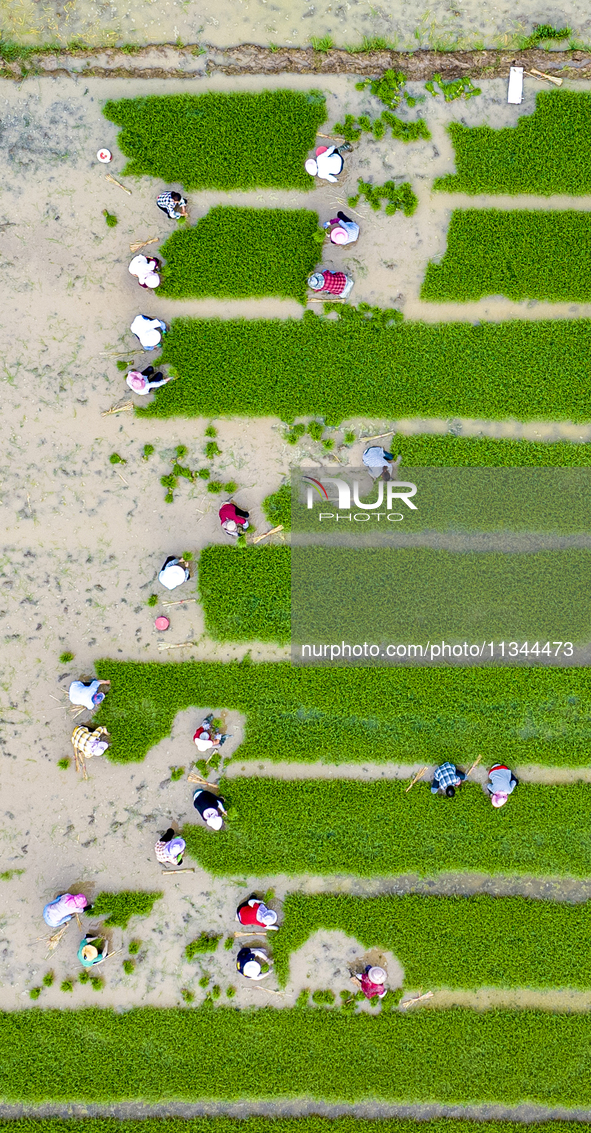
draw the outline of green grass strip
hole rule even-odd
[[[218,641],[271,641],[283,644],[290,640],[291,630],[291,548],[282,546],[240,547],[213,544],[203,549],[199,558],[199,593],[205,615],[205,631]]]
[[[537,1011],[422,1011],[412,1014],[389,1012],[351,1016],[327,1009],[262,1009],[251,1011],[209,1007],[190,1010],[145,1008],[121,1013],[94,1008],[77,1011],[23,1010],[3,1015],[0,1033],[0,1095],[5,1102],[142,1102],[308,1098],[330,1101],[435,1101],[443,1103],[531,1103],[582,1107],[591,1104],[591,1081],[587,1072],[591,1034],[590,1014],[554,1014]],[[100,1072],[91,1073],[83,1051],[93,1051],[100,1060]]]
[[[566,194],[577,197],[591,193],[591,96],[590,92],[558,91],[542,91],[537,94],[535,114],[520,117],[516,126],[495,129],[488,126],[470,127],[454,122],[448,128],[455,150],[456,173],[434,179],[433,190],[479,194],[534,194],[539,195]]]
[[[217,641],[260,641],[310,643],[370,642],[383,646],[411,641],[426,649],[428,641],[467,642],[511,641],[528,642],[537,657],[551,656],[554,638],[577,646],[591,641],[591,609],[586,597],[591,590],[591,552],[583,547],[513,554],[503,551],[459,552],[419,547],[343,547],[301,546],[292,551],[284,546],[239,547],[214,544],[202,550],[199,561],[199,590],[204,611],[206,632]]]
[[[275,90],[277,91],[158,95],[107,101],[102,112],[121,129],[117,144],[128,160],[123,174],[138,176],[149,175],[167,183],[180,183],[186,190],[275,188],[311,190],[315,182],[304,169],[305,159],[316,144],[316,133],[326,117],[325,97],[320,91]]]
[[[431,324],[404,322],[386,327],[345,306],[341,317],[333,321],[306,312],[301,320],[174,320],[165,340],[161,363],[169,363],[181,378],[157,390],[153,404],[137,411],[148,417],[241,415],[246,416],[276,416],[288,421],[297,416],[320,415],[333,425],[348,417],[397,418],[405,416],[539,419],[590,421],[591,405],[588,394],[588,360],[591,353],[591,320],[517,321],[473,325],[465,323]],[[232,374],[231,383],[219,380],[223,373]]]
[[[591,818],[591,785],[580,783],[568,786],[520,785],[501,812],[494,809],[478,784],[466,786],[454,801],[432,795],[426,783],[405,794],[406,783],[399,781],[288,781],[247,777],[223,781],[221,789],[232,814],[225,830],[214,838],[206,827],[186,825],[183,832],[189,854],[212,874],[223,876],[320,875],[387,877],[409,872],[424,875],[453,870],[512,875],[588,876],[591,871],[591,841],[587,834]]]
[[[273,940],[274,967],[281,985],[288,983],[290,958],[318,930],[340,931],[357,940],[363,949],[378,947],[393,952],[404,968],[404,985],[409,988],[424,987],[470,988],[492,987],[511,988],[569,988],[587,989],[591,987],[591,957],[587,948],[591,923],[591,905],[532,900],[523,897],[392,895],[364,898],[332,893],[313,894],[295,893],[286,895],[283,908],[284,918],[281,931]]]
[[[191,228],[178,228],[162,246],[161,253],[165,262],[159,294],[176,299],[211,296],[222,298],[242,298],[254,296],[270,296],[291,297],[305,304],[307,289],[307,277],[313,270],[321,254],[313,234],[319,231],[317,214],[308,210],[259,209],[218,206],[213,208]]]
[[[485,750],[494,761],[555,766],[588,766],[591,741],[591,668],[445,668],[355,669],[294,667],[289,663],[212,662],[146,663],[103,660],[96,663],[99,677],[113,681],[110,691],[99,710],[98,721],[106,725],[114,738],[107,755],[117,763],[143,760],[151,748],[170,735],[176,714],[189,708],[240,711],[246,716],[244,739],[237,752],[240,759],[256,759],[263,750],[267,759],[308,761],[349,762],[358,760],[414,762],[471,761]]]
[[[427,302],[474,301],[486,296],[501,295],[513,300],[532,299],[554,302],[587,302],[591,296],[591,214],[571,210],[562,212],[483,210],[454,210],[449,226],[446,251],[441,261],[428,263],[420,298]]]
[[[0,1123],[0,1127],[13,1133],[524,1133],[524,1123],[504,1121],[480,1121],[445,1118],[428,1121],[396,1118],[372,1120],[349,1115],[333,1118],[311,1115],[293,1118],[284,1116],[272,1117],[257,1115],[243,1118],[221,1116],[187,1118],[175,1116],[126,1120],[106,1117],[69,1118],[45,1117],[11,1118]],[[581,1122],[560,1121],[553,1119],[550,1126],[552,1133],[588,1133],[588,1124]],[[548,1133],[548,1123],[528,1123],[526,1133]]]

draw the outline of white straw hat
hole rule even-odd
[[[305,163],[305,169],[311,176],[315,176],[317,173],[317,163],[315,159],[308,159]]]
[[[498,793],[493,794],[491,799],[493,807],[500,808],[506,804],[508,796],[504,793],[496,792]]]
[[[369,969],[368,976],[371,982],[375,984],[383,984],[387,977],[387,973],[381,966],[374,966]]]
[[[243,969],[243,974],[248,978],[252,978],[259,975],[261,971],[261,965],[255,960],[251,960],[246,962]]]
[[[160,282],[160,276],[155,272],[149,272],[145,277],[143,281],[145,285],[149,288],[154,289],[159,286]]]
[[[219,814],[217,815],[213,815],[205,819],[207,825],[211,828],[215,830],[221,829],[223,822],[222,818]]]
[[[270,926],[274,925],[277,921],[277,913],[273,910],[267,908],[264,912],[260,914],[260,919],[265,925]]]
[[[185,569],[179,565],[172,564],[162,569],[159,575],[159,582],[169,590],[172,590],[181,584],[186,581]]]

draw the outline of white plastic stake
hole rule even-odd
[[[509,104],[521,104],[523,97],[523,80],[524,68],[511,66],[510,70],[508,90],[508,98],[507,100]]]

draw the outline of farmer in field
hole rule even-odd
[[[333,272],[327,269],[313,273],[308,278],[308,287],[315,292],[331,296],[346,298],[350,293],[354,285],[354,280],[349,277],[343,272]]]
[[[223,530],[232,537],[237,538],[239,534],[249,528],[249,512],[238,508],[233,502],[228,501],[219,508],[219,518]]]
[[[144,254],[139,254],[134,257],[130,263],[128,269],[130,274],[136,277],[140,286],[147,289],[154,289],[158,287],[160,283],[160,277],[158,273],[160,262],[157,258],[147,258]]]
[[[43,912],[43,918],[46,924],[53,928],[63,925],[70,921],[76,912],[89,911],[92,907],[83,893],[74,895],[68,893],[60,895],[44,907]]]
[[[209,714],[197,729],[193,737],[193,740],[199,751],[204,752],[215,746],[221,746],[229,736],[212,727],[213,715]]]
[[[77,956],[84,968],[88,968],[100,963],[107,958],[108,952],[108,942],[106,939],[103,944],[102,938],[95,936],[86,936],[80,943]],[[103,946],[101,951],[96,947],[95,942],[100,942]]]
[[[175,834],[173,829],[169,828],[161,837],[155,845],[155,852],[157,860],[163,864],[181,866],[186,845],[183,838]]]
[[[130,327],[131,331],[139,340],[144,351],[150,351],[157,348],[161,344],[162,338],[162,334],[166,332],[167,328],[166,323],[161,320],[151,318],[141,314],[135,318]]]
[[[348,142],[338,147],[334,146],[328,147],[321,146],[316,149],[316,159],[308,159],[305,163],[305,169],[310,175],[332,182],[337,182],[337,178],[344,166],[342,152],[351,152],[352,147]]]
[[[187,201],[177,191],[167,191],[160,194],[157,198],[157,204],[159,208],[167,214],[169,218],[177,220],[187,215]]]
[[[152,390],[160,387],[169,382],[172,378],[164,375],[161,371],[156,372],[153,366],[149,366],[142,371],[130,370],[127,374],[126,381],[130,389],[135,393],[139,395],[146,395]]]
[[[337,246],[343,246],[357,241],[359,235],[360,229],[358,224],[349,218],[340,210],[336,217],[326,222],[323,226],[327,231],[330,241]]]
[[[457,787],[466,779],[465,773],[457,769],[455,765],[449,761],[435,768],[432,784],[431,782],[431,793],[444,795],[449,798],[453,798]]]
[[[70,684],[68,692],[69,699],[72,704],[84,707],[91,711],[101,703],[105,697],[105,693],[100,691],[101,686],[110,686],[110,680],[100,680],[96,679],[90,682],[75,681]]]
[[[105,738],[108,734],[107,729],[101,726],[92,731],[85,725],[78,725],[74,730],[71,739],[75,752],[84,759],[92,758],[96,756],[102,756],[109,747],[109,742]]]
[[[393,479],[398,473],[402,457],[398,456],[395,461],[392,454],[387,451],[381,446],[370,446],[364,452],[362,458],[364,464],[373,480],[382,479],[386,481]]]
[[[387,993],[385,982],[387,978],[387,972],[382,967],[378,966],[367,965],[362,972],[355,975],[352,980],[362,991],[366,998],[371,999],[377,997],[380,999],[384,998]]]
[[[269,956],[263,949],[243,947],[239,951],[237,957],[236,965],[239,972],[247,978],[258,981],[264,978],[270,973],[271,963]]]
[[[178,558],[174,556],[169,556],[166,560],[158,575],[159,582],[168,590],[172,590],[181,585],[191,577],[187,563],[182,558]]]
[[[277,921],[277,913],[266,906],[264,902],[254,896],[245,901],[237,907],[236,920],[242,925],[269,928],[275,926]]]
[[[489,772],[489,781],[486,783],[485,788],[491,798],[492,805],[496,808],[501,808],[506,804],[508,797],[513,791],[518,784],[518,781],[510,770],[506,765],[499,764],[493,766]]]
[[[223,824],[223,818],[227,813],[224,806],[224,799],[215,795],[211,792],[204,789],[198,789],[194,792],[193,801],[194,807],[200,814],[206,824],[212,829],[217,831],[221,829]]]

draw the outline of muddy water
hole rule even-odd
[[[127,43],[204,42],[221,47],[245,43],[291,45],[307,45],[314,38],[330,37],[337,46],[358,46],[366,39],[380,38],[395,48],[412,51],[421,46],[445,49],[485,46],[512,46],[537,23],[551,23],[558,27],[571,26],[574,40],[588,42],[591,37],[591,18],[586,0],[567,0],[562,4],[544,4],[539,0],[526,0],[517,8],[507,0],[459,0],[455,3],[439,0],[432,4],[417,6],[409,0],[376,4],[369,0],[200,0],[54,0],[2,0],[2,28],[5,38],[28,42],[66,42],[77,38],[89,43]]]

